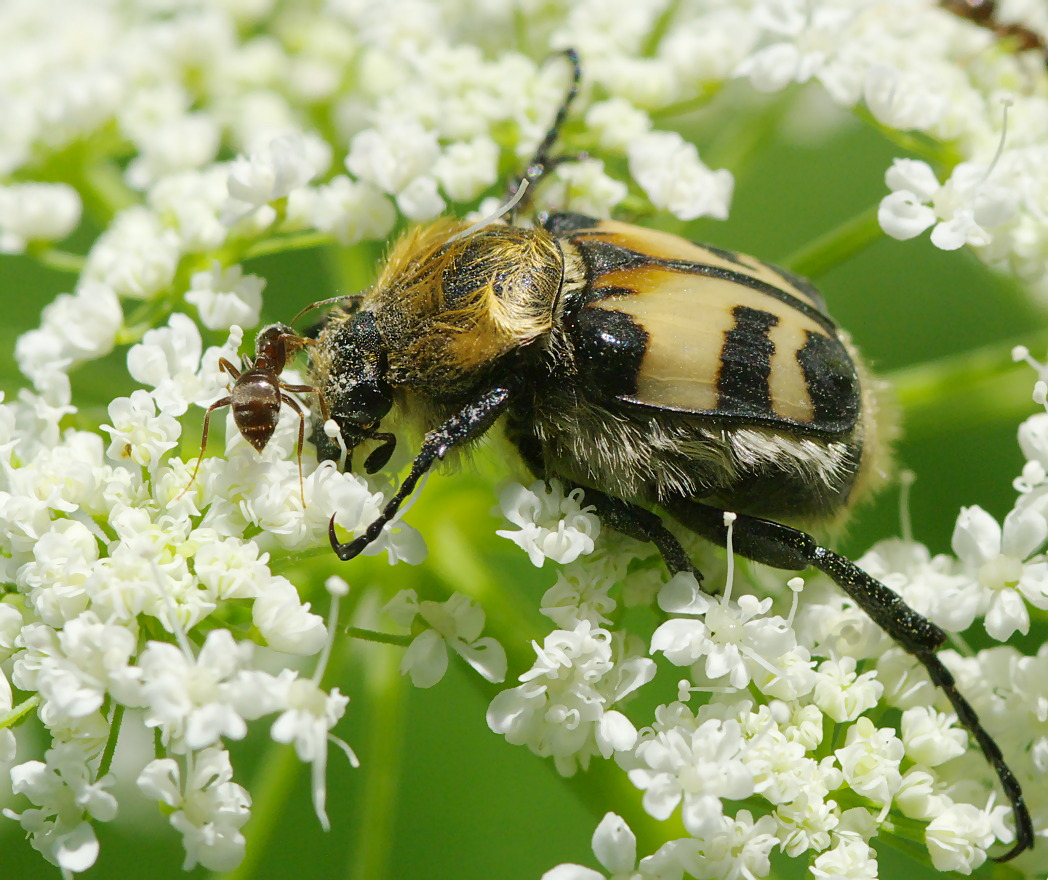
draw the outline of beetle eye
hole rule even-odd
[[[353,423],[364,425],[379,421],[388,413],[392,406],[392,392],[385,382],[361,382],[346,392],[340,401],[340,416]]]

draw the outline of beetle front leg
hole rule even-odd
[[[953,676],[935,653],[948,638],[944,631],[906,604],[900,596],[846,558],[818,545],[813,537],[797,529],[747,515],[737,515],[732,527],[732,548],[741,556],[776,568],[799,571],[811,566],[825,573],[846,593],[901,647],[916,658],[926,669],[932,682],[945,693],[964,728],[974,737],[986,759],[996,773],[1012,807],[1016,829],[1016,844],[995,861],[1007,861],[1033,845],[1034,831],[1021,787],[997,744],[983,726],[974,709],[958,689]],[[726,546],[728,533],[723,510],[688,500],[681,500],[666,506],[675,518],[707,539],[722,546]]]
[[[428,432],[407,476],[397,492],[387,503],[380,516],[369,525],[363,534],[346,543],[339,543],[335,530],[335,517],[333,513],[329,526],[329,536],[333,550],[343,560],[352,559],[379,537],[383,529],[395,516],[401,505],[410,495],[421,478],[437,461],[442,460],[452,448],[477,438],[487,431],[508,406],[511,395],[509,389],[501,387],[490,390],[466,406],[436,429]]]

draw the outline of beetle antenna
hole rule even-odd
[[[525,177],[520,183],[515,192],[508,201],[503,204],[493,213],[479,220],[467,228],[449,237],[445,243],[445,245],[461,239],[470,237],[475,233],[497,221],[503,216],[511,211],[522,199],[529,186],[529,182]]]
[[[339,295],[314,302],[308,305],[298,312],[290,322],[292,326],[304,315],[313,310],[324,306],[348,300],[363,299],[363,294],[357,294]]]

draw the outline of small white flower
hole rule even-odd
[[[396,212],[389,198],[377,186],[365,181],[355,181],[345,175],[339,175],[312,192],[309,207],[311,222],[318,229],[333,235],[340,244],[351,245],[363,239],[381,239],[388,235],[396,218]],[[299,193],[293,193],[291,197],[293,201]]]
[[[1018,508],[1007,515],[1002,528],[991,515],[977,506],[961,509],[952,538],[953,548],[967,575],[985,590],[990,604],[985,616],[985,628],[990,635],[1001,641],[1008,639],[1015,631],[1028,632],[1030,621],[1026,601],[1040,609],[1048,609],[1048,564],[1040,555],[1031,559],[1031,555],[1042,550],[1048,535],[1048,522],[1040,512],[1026,508]]]
[[[688,876],[731,879],[768,877],[770,870],[770,853],[779,843],[775,836],[775,820],[770,816],[763,816],[755,821],[749,810],[740,810],[735,817],[724,816],[712,824],[709,830],[694,838],[674,841],[673,860],[681,866]],[[653,869],[657,861],[653,858],[650,862],[646,859],[641,864],[642,870],[650,864]],[[653,873],[660,880],[665,874]]]
[[[437,182],[431,175],[418,175],[402,187],[396,197],[396,203],[401,213],[410,220],[420,222],[432,219],[439,215],[445,208],[445,203],[438,191]]]
[[[916,237],[936,222],[935,211],[924,203],[931,200],[940,187],[939,182],[930,166],[921,160],[905,159],[896,159],[885,175],[885,180],[892,193],[883,199],[878,210],[878,221],[886,233],[896,239],[905,240]]]
[[[778,834],[783,852],[794,858],[807,851],[822,852],[830,846],[831,834],[840,822],[836,801],[824,801],[818,792],[801,791],[792,802],[779,805],[773,813],[778,825]]]
[[[644,792],[643,804],[645,811],[658,820],[666,820],[681,803],[684,825],[692,835],[703,837],[715,831],[723,819],[722,799],[743,799],[755,793],[754,776],[742,760],[745,744],[738,721],[711,719],[701,723],[658,731],[645,730],[633,754],[635,766],[627,772],[631,782]]]
[[[21,638],[25,650],[16,657],[13,674],[14,683],[21,689],[39,692],[45,701],[44,715],[56,722],[60,719],[77,719],[97,712],[102,706],[113,678],[124,673],[136,649],[135,635],[124,627],[102,623],[92,612],[86,612],[56,631],[41,624],[30,624],[23,630]]]
[[[904,754],[904,746],[891,729],[877,729],[869,719],[861,716],[848,730],[846,745],[835,752],[849,786],[857,793],[879,804],[888,805],[901,784],[900,762]]]
[[[915,160],[898,159],[886,176],[886,182],[893,192],[882,201],[878,216],[882,228],[893,237],[903,239],[915,237],[934,223],[931,239],[935,246],[945,250],[956,250],[964,245],[985,246],[993,241],[991,230],[1008,222],[1017,210],[1018,198],[1013,189],[988,181],[990,170],[987,166],[969,162],[957,164],[948,180],[940,186],[928,164]]]
[[[691,220],[705,216],[721,219],[727,218],[735,182],[730,172],[724,169],[712,171],[700,160],[696,147],[675,132],[655,131],[644,134],[632,141],[628,149],[630,173],[645,192],[655,207],[667,210],[680,220]]]
[[[189,405],[209,403],[215,396],[215,385],[213,373],[217,366],[218,357],[235,358],[242,333],[232,334],[229,342],[219,351],[210,348],[204,361],[211,362],[203,369],[201,363],[202,340],[196,324],[185,314],[176,312],[171,315],[166,326],[149,330],[144,335],[141,342],[130,348],[127,358],[129,372],[136,381],[154,388],[153,396],[160,411],[170,416],[179,417],[185,413]]]
[[[138,787],[144,795],[155,799],[170,809],[169,820],[172,826],[182,834],[186,855],[182,869],[189,870],[199,864],[211,871],[222,872],[233,870],[243,859],[246,843],[240,829],[250,817],[250,798],[246,790],[232,781],[233,774],[228,752],[218,748],[209,748],[188,755],[184,759],[188,766],[183,784],[182,770],[178,762],[169,758],[152,760],[142,771],[137,780]]]
[[[624,183],[609,176],[605,171],[603,162],[591,159],[560,164],[544,192],[544,197],[554,204],[594,217],[609,217],[613,211],[628,195],[628,189]]]
[[[10,768],[12,793],[26,796],[37,807],[17,813],[5,808],[4,815],[20,822],[31,838],[33,845],[51,862],[70,874],[83,872],[92,866],[98,857],[99,845],[90,820],[109,822],[117,815],[117,800],[107,789],[115,781],[109,776],[95,782],[89,763],[95,755],[84,752],[78,743],[61,743],[46,752],[47,762],[31,761]]]
[[[502,512],[510,522],[520,527],[519,531],[497,530],[496,534],[512,541],[526,551],[533,565],[541,567],[546,558],[561,563],[573,563],[579,556],[593,552],[595,540],[600,532],[600,522],[592,512],[593,507],[583,507],[584,491],[577,488],[565,495],[559,481],[552,479],[549,483],[537,482],[526,488],[519,484],[511,484],[500,492],[499,502]]]
[[[62,239],[69,235],[79,222],[82,208],[80,197],[76,190],[64,183],[40,183],[32,182],[4,186],[0,186],[0,253],[22,253],[29,243],[39,241],[54,241]]]
[[[409,675],[415,687],[429,688],[442,680],[448,665],[448,647],[455,651],[489,682],[500,682],[505,679],[507,664],[505,650],[495,639],[480,636],[484,626],[484,612],[479,603],[456,591],[446,602],[419,601],[413,589],[399,592],[387,605],[385,611],[401,626],[411,630],[417,627],[416,620],[420,619],[426,628],[417,634],[405,652],[400,665],[401,675]]]
[[[610,594],[626,577],[626,560],[622,555],[596,553],[583,560],[577,560],[558,569],[556,582],[541,598],[540,611],[563,629],[573,629],[579,620],[589,620],[594,627],[611,625],[610,615],[617,609],[617,604]]]
[[[823,853],[816,858],[811,867],[811,876],[817,880],[878,880],[878,865],[875,851],[864,841],[842,836],[834,848]]]
[[[241,739],[246,733],[246,719],[258,717],[271,709],[272,696],[262,681],[242,673],[250,664],[253,647],[251,643],[236,643],[228,630],[212,630],[196,658],[188,657],[177,645],[155,641],[148,643],[139,660],[139,704],[146,707],[145,722],[147,726],[160,728],[166,743],[176,752],[192,751],[216,745],[222,737]]]
[[[432,172],[440,154],[436,134],[426,130],[417,121],[401,119],[384,123],[381,128],[365,130],[354,137],[344,166],[356,177],[374,184],[386,193],[399,194],[417,178]]]
[[[224,269],[216,259],[210,271],[194,273],[191,279],[191,286],[185,297],[187,302],[197,307],[203,324],[211,330],[227,330],[234,325],[251,327],[258,324],[265,280],[255,275],[245,275],[238,264]]]
[[[432,173],[445,193],[454,201],[465,202],[472,200],[498,180],[498,148],[490,138],[480,137],[468,142],[454,143],[445,148],[435,162]]]
[[[926,840],[933,865],[938,871],[956,871],[963,874],[969,874],[985,862],[987,849],[996,841],[1011,842],[1014,836],[1005,825],[1005,819],[1010,813],[1010,807],[1003,805],[980,809],[970,804],[954,804],[932,819],[926,830]]]
[[[97,239],[89,252],[81,281],[96,281],[108,287],[118,296],[149,300],[168,290],[174,278],[181,254],[179,238],[174,231],[164,226],[153,212],[141,206],[134,206],[123,211]]]
[[[285,578],[278,576],[269,576],[260,587],[260,591],[252,606],[252,620],[269,647],[289,654],[312,655],[321,650],[327,637],[323,618],[311,612],[309,603],[303,603],[293,584]]]
[[[542,646],[534,645],[538,659],[532,669],[520,676],[521,685],[498,694],[488,707],[487,720],[492,731],[505,735],[510,743],[528,746],[537,755],[554,757],[558,771],[565,775],[572,775],[579,766],[585,768],[594,753],[609,758],[613,753],[633,748],[638,733],[627,717],[611,706],[652,679],[655,673],[654,663],[605,629],[593,628],[588,621],[580,621],[573,631],[555,631],[547,636]]]
[[[108,409],[112,425],[103,425],[102,430],[110,434],[111,442],[107,452],[108,457],[115,462],[129,460],[153,470],[164,454],[176,446],[180,431],[180,426],[174,417],[162,412],[158,413],[155,399],[145,391],[140,389],[133,392],[131,396],[117,398],[111,402]]]
[[[856,720],[863,712],[876,706],[883,692],[883,686],[877,679],[876,672],[872,671],[857,675],[856,662],[853,657],[844,657],[838,660],[829,659],[820,664],[816,672],[816,678],[812,698],[816,706],[835,722],[839,723]]]
[[[586,126],[589,133],[597,137],[604,148],[619,153],[625,153],[632,142],[649,131],[652,125],[651,118],[644,112],[622,97],[615,97],[608,100],[592,103],[586,113]]]
[[[744,688],[751,680],[750,665],[773,668],[772,661],[796,647],[794,634],[781,616],[764,617],[773,604],[770,598],[759,600],[753,595],[743,594],[737,602],[725,597],[710,598],[702,593],[694,576],[683,572],[671,579],[659,594],[659,607],[670,613],[703,614],[702,619],[674,618],[660,625],[652,635],[651,652],[663,652],[669,661],[679,666],[693,665],[705,657],[703,672],[712,682],[727,675],[730,686]]]
[[[16,344],[15,354],[20,370],[42,390],[48,378],[54,373],[67,371],[72,365],[103,356],[113,350],[117,335],[123,325],[123,312],[116,294],[106,285],[93,282],[82,282],[74,294],[60,294],[42,310],[40,328],[23,334]]]
[[[247,156],[238,156],[230,166],[228,185],[231,202],[227,207],[227,218],[239,220],[243,206],[237,207],[240,202],[249,209],[263,206],[284,197],[325,171],[330,162],[330,147],[316,136],[294,133],[276,137]]]
[[[939,713],[927,706],[917,706],[903,712],[901,723],[901,737],[905,747],[907,756],[912,760],[928,767],[934,767],[966,752],[968,745],[968,735],[965,730],[954,727],[955,716]]]
[[[336,688],[326,693],[314,680],[295,677],[288,671],[278,679],[279,703],[285,707],[271,727],[271,736],[277,742],[294,744],[299,759],[312,765],[314,806],[324,831],[330,827],[325,809],[326,787],[325,779],[329,739],[333,739],[330,731],[342,717],[349,700]],[[353,767],[360,765],[351,749],[340,740],[336,740],[345,750]]]

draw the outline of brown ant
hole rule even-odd
[[[288,325],[272,324],[260,331],[255,338],[255,358],[247,362],[243,373],[224,357],[219,359],[219,367],[233,378],[233,383],[229,394],[209,406],[204,417],[200,454],[189,483],[178,498],[192,486],[199,470],[207,442],[211,414],[219,408],[231,407],[235,424],[243,437],[261,454],[275,431],[282,403],[287,404],[297,413],[300,420],[297,452],[301,495],[305,505],[301,458],[305,432],[305,415],[299,404],[285,392],[316,393],[324,420],[328,419],[327,405],[317,389],[308,385],[288,385],[279,378],[289,359],[306,345],[314,343],[312,339],[300,336]]]

